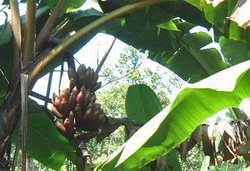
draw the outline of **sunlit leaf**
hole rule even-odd
[[[179,30],[173,21],[169,21],[169,22],[162,23],[156,26],[159,28],[168,30],[179,31]]]
[[[220,111],[226,108],[233,107],[237,107],[244,98],[250,97],[250,92],[249,88],[250,80],[250,61],[247,61],[218,73],[201,81],[194,84],[190,84],[179,93],[173,103],[167,108],[166,108],[153,118],[131,137],[125,144],[122,151],[121,149],[114,155],[112,160],[108,162],[104,162],[102,165],[103,170],[107,170],[106,167],[113,170],[119,169],[128,170],[135,170],[145,165],[151,161],[160,157],[168,153],[186,139],[195,129],[199,125],[207,118]]]

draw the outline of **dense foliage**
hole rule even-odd
[[[218,147],[223,161],[240,164],[242,157],[248,163],[249,139],[249,118],[237,108],[242,100],[249,97],[250,72],[249,53],[250,49],[249,22],[249,0],[236,1],[232,0],[222,1],[187,0],[183,1],[153,0],[131,1],[124,1],[110,0],[106,1],[86,0],[78,1],[62,0],[20,1],[3,1],[1,3],[1,11],[7,16],[6,10],[10,6],[11,22],[7,19],[0,27],[0,67],[1,71],[0,94],[2,103],[0,115],[0,168],[9,168],[12,164],[10,154],[11,139],[17,142],[17,147],[21,144],[22,153],[22,170],[25,170],[25,152],[51,169],[58,170],[67,158],[77,165],[78,170],[88,169],[86,158],[85,147],[77,146],[85,142],[78,142],[72,148],[72,139],[66,135],[62,136],[55,128],[55,120],[50,111],[28,99],[27,94],[35,96],[40,98],[48,103],[51,83],[47,84],[49,96],[45,97],[31,91],[32,87],[41,76],[50,72],[65,61],[74,71],[74,64],[72,54],[77,51],[91,39],[98,32],[110,34],[130,45],[147,53],[149,58],[168,68],[190,84],[180,91],[170,105],[162,110],[161,103],[153,90],[144,84],[133,85],[128,88],[125,102],[126,112],[126,119],[108,117],[106,124],[102,129],[96,132],[96,138],[100,140],[106,137],[123,124],[128,129],[129,139],[115,152],[106,159],[94,166],[96,170],[135,170],[142,169],[171,168],[180,169],[176,148],[187,143],[187,149],[180,152],[182,157],[196,143],[203,142],[203,152],[210,157],[203,163],[206,168],[206,163],[217,166],[220,162],[217,157]],[[208,134],[211,125],[200,125],[205,119],[226,108],[230,108],[230,113],[236,120],[229,126],[224,128],[222,132],[218,131],[221,142],[219,147],[213,143],[215,138],[214,134]],[[212,36],[205,32],[191,32],[197,25],[213,31]],[[27,3],[26,15],[19,17],[19,3]],[[133,67],[127,69],[132,70],[136,67],[139,57],[130,54]],[[140,82],[138,76],[141,77],[139,73],[127,77],[134,83]],[[222,54],[215,48],[211,47],[211,43],[217,43],[221,49]],[[19,127],[19,121],[21,126],[20,130],[13,134],[14,130]],[[145,82],[152,81],[156,78],[152,77]],[[124,64],[127,64],[126,58],[122,58]],[[207,152],[208,147],[215,149]],[[233,127],[233,132],[226,128]],[[16,138],[20,131],[20,139]],[[106,71],[112,75],[113,71]],[[162,86],[160,81],[157,85]]]

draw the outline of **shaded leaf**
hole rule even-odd
[[[224,21],[227,16],[227,9],[226,2],[225,1],[220,3],[216,6],[215,6],[211,3],[207,3],[205,2],[203,6],[203,11],[205,16],[208,21],[217,27],[217,29],[221,31],[222,32],[224,32]]]
[[[248,36],[250,28],[249,26],[250,16],[249,14],[248,16],[248,10],[250,5],[249,1],[245,0],[241,1],[227,0],[229,1],[207,1],[199,0],[201,1],[186,0],[186,2],[194,6],[203,11],[204,14],[206,19],[214,26],[215,34],[218,34],[217,31],[218,30],[225,35],[227,35],[229,39],[237,40],[245,42],[249,42],[250,40],[249,36]]]
[[[185,29],[192,28],[192,24],[196,24],[202,25],[207,27],[208,24],[203,17],[201,12],[193,6],[181,1],[176,2],[171,1],[163,3],[157,5],[143,9],[125,16],[110,23],[102,28],[101,32],[110,34],[118,38],[126,43],[135,47],[143,51],[148,50],[155,53],[166,53],[171,56],[178,50],[180,46],[178,42],[178,36],[185,34],[187,30],[183,31],[183,33],[177,30],[179,23],[189,21],[190,25],[185,27]],[[110,6],[112,6],[115,8],[122,6],[122,3],[110,1],[100,2],[101,6],[104,10]],[[180,20],[178,24],[174,20],[180,19],[179,17],[186,21]],[[158,26],[162,26],[161,28]],[[163,26],[167,26],[165,28]]]
[[[1,40],[0,42],[0,46],[5,45],[3,44],[9,43],[12,39],[12,35],[11,24],[9,20],[8,24],[7,22],[5,27],[5,24],[1,25],[0,26],[0,30],[4,30],[4,32],[1,36],[0,39]],[[48,11],[48,7],[46,6],[45,6],[37,9],[36,18],[36,25],[41,25],[40,23],[44,24],[43,20],[47,18],[45,16]],[[22,15],[21,18],[21,19],[23,23],[25,19],[25,15]],[[41,29],[40,27],[36,29]],[[7,27],[4,29],[2,28]]]
[[[222,57],[217,50],[213,48],[209,49],[202,49],[205,45],[212,43],[212,37],[206,33],[202,32],[197,32],[199,33],[187,34],[180,39],[182,47],[172,56],[169,55],[169,53],[156,54],[154,53],[149,53],[149,58],[155,60],[161,64],[167,67],[178,75],[183,79],[192,83],[208,77],[208,76],[226,68],[227,67],[226,63],[222,61]]]
[[[174,171],[180,171],[182,170],[179,160],[178,156],[178,152],[176,150],[172,150],[167,156],[166,158],[167,166],[168,166],[167,170]]]
[[[149,87],[145,85],[141,84],[142,85],[133,85],[128,88],[125,105],[126,105],[126,112],[129,119],[141,124],[144,124],[152,118],[158,113],[162,110],[160,102],[153,90]]]
[[[12,33],[10,23],[9,21],[7,24],[6,22],[6,28],[4,29],[4,33],[0,38],[0,69],[1,73],[0,73],[2,78],[4,77],[0,83],[0,96],[2,96],[5,94],[8,81],[10,80],[11,72],[13,65],[13,50]],[[38,27],[38,29],[42,28],[38,26],[40,26],[43,25],[45,21],[44,22],[45,15],[46,15],[48,11],[48,7],[44,6],[46,7],[39,8],[37,11],[36,18],[36,24]],[[1,24],[0,29],[3,29],[4,25],[2,25]],[[21,16],[21,19],[24,20],[25,16]]]
[[[220,43],[222,53],[223,53],[229,62],[234,65],[235,64],[248,60],[250,57],[250,55],[247,48],[247,44],[240,41],[232,40],[228,39],[224,37],[221,37],[219,40],[219,45]]]
[[[209,125],[202,125],[202,139],[203,151],[205,155],[210,157],[210,165],[215,165],[217,162],[216,153],[215,146],[214,148],[213,143],[215,139],[213,135],[214,130],[213,128],[209,130]]]
[[[66,139],[66,138],[61,135],[57,130],[53,122],[49,118],[43,108],[37,105],[36,103],[32,102],[29,106],[28,120],[28,124],[27,131],[28,129],[27,138],[27,152],[30,156],[38,161],[44,165],[55,170],[59,170],[64,163],[67,158],[75,163],[76,159],[76,155],[73,148]]]
[[[229,21],[228,28],[228,35],[229,35],[228,37],[229,39],[241,41],[245,43],[249,43],[250,41],[250,35],[249,37],[250,28],[245,29],[240,27],[239,27],[237,23],[233,21],[231,21],[230,23]],[[250,49],[249,47],[248,45],[248,49]]]
[[[202,32],[201,32],[194,34],[190,34],[186,35],[181,38],[182,44],[181,42],[182,45],[193,57],[206,71],[209,75],[211,75],[228,67],[226,65],[223,61],[219,53],[216,49],[213,48],[209,49],[202,49],[204,46],[208,44],[212,41],[210,36],[206,33]]]
[[[245,157],[249,160],[249,157],[250,153],[249,155],[250,149],[250,141],[248,140],[245,144],[238,149],[237,154],[240,155],[244,156]]]
[[[186,2],[192,5],[201,10],[202,8],[202,3],[200,1],[196,0],[185,0]]]

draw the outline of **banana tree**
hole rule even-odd
[[[10,164],[10,139],[21,117],[25,119],[24,104],[28,102],[21,94],[21,87],[25,88],[25,84],[20,83],[20,74],[28,75],[27,90],[31,95],[31,88],[41,76],[52,71],[57,66],[66,61],[69,65],[69,79],[76,78],[76,71],[72,54],[78,50],[84,45],[98,32],[110,34],[131,45],[143,51],[149,51],[149,57],[173,71],[185,80],[194,83],[225,69],[249,59],[249,17],[246,12],[250,2],[246,0],[240,1],[195,1],[154,0],[132,1],[101,1],[85,0],[73,2],[67,0],[51,1],[44,0],[37,2],[28,0],[19,2],[27,4],[26,15],[19,17],[19,3],[15,1],[3,1],[1,4],[11,8],[11,22],[6,21],[1,27],[0,43],[1,61],[0,65],[1,73],[0,94],[3,102],[0,117],[0,167],[9,168]],[[249,79],[249,62],[246,62],[209,78],[181,91],[171,106],[158,114],[159,111],[150,113],[150,118],[155,117],[146,124],[119,150],[97,167],[97,169],[115,170],[137,169],[158,158],[165,155],[185,140],[194,130],[200,124],[208,117],[225,108],[232,107],[237,107],[241,100],[249,96],[249,90],[246,85]],[[57,132],[54,125],[58,126],[61,122],[49,119],[51,112],[29,100],[28,122],[28,137],[25,136],[24,124],[21,130],[23,142],[27,142],[27,153],[50,168],[59,169],[67,157],[78,165],[78,170],[85,170],[86,160],[82,158],[82,151],[78,152],[80,143],[73,138],[74,133],[64,136]],[[106,118],[107,128],[105,134],[97,134],[93,135],[101,140],[121,124],[128,124],[124,121]],[[209,34],[203,32],[193,33],[189,31],[197,26],[201,26],[214,31],[213,39]],[[223,56],[214,48],[203,48],[213,42],[218,42],[221,48]],[[225,74],[235,74],[229,81],[219,82],[217,77]],[[74,84],[81,90],[79,76]],[[133,112],[127,116],[132,119],[138,114]],[[157,123],[149,133],[147,128],[153,125],[156,121]],[[146,135],[144,141],[139,141],[136,136],[142,137]],[[133,151],[129,150],[135,142],[136,146]],[[44,144],[46,144],[46,150],[40,149]],[[22,146],[22,152],[26,153],[25,146]],[[214,81],[221,84],[213,86]],[[200,103],[192,103],[198,99]],[[89,129],[83,129],[87,134]],[[182,129],[182,134],[176,131]],[[49,98],[43,97],[46,102]],[[159,109],[156,101],[155,106]],[[207,103],[208,100],[214,103]],[[54,97],[54,107],[56,98]],[[185,122],[190,118],[190,122]],[[35,140],[39,136],[39,141]]]

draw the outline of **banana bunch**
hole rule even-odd
[[[79,136],[85,138],[89,139],[93,138],[98,135],[98,130],[104,126],[107,122],[107,119],[102,109],[100,104],[96,103],[96,98],[95,91],[100,88],[101,84],[100,82],[97,82],[98,78],[98,74],[94,72],[94,70],[89,67],[86,69],[85,65],[80,65],[76,71],[70,67],[68,69],[68,75],[70,82],[70,87],[65,89],[61,91],[59,95],[53,94],[52,102],[53,106],[52,108],[52,112],[57,118],[62,120],[62,122],[55,122],[57,128],[61,134],[70,139],[79,138]]]
[[[98,78],[98,73],[97,73],[91,68],[90,67],[86,68],[84,64],[83,64],[78,67],[77,72],[75,72],[73,68],[69,67],[68,70],[68,75],[70,82],[70,89],[72,90],[76,85],[79,90],[83,85],[84,85],[86,89],[90,91],[90,92],[94,92],[101,87],[101,82],[97,82]]]

